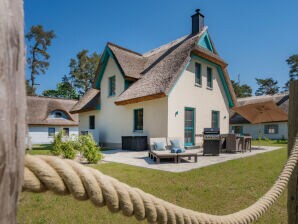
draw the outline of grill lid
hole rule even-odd
[[[220,134],[220,129],[218,128],[204,128],[204,134]]]

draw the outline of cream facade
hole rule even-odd
[[[171,137],[184,136],[185,128],[184,129],[185,115],[185,109],[190,108],[194,109],[194,132],[195,134],[194,145],[202,145],[202,137],[197,136],[202,134],[204,128],[209,128],[212,126],[211,121],[212,121],[211,117],[212,111],[219,111],[219,126],[221,133],[228,133],[229,129],[229,105],[228,100],[224,91],[222,83],[216,67],[205,63],[197,59],[193,58],[188,65],[180,77],[170,93],[168,99],[168,135]],[[195,63],[199,63],[201,66],[201,73],[202,81],[201,85],[195,84]],[[207,67],[212,68],[213,80],[213,84],[212,88],[207,87]]]
[[[125,81],[113,58],[110,57],[103,75],[100,86],[101,92],[100,96],[101,106],[100,110],[96,110],[85,112],[79,114],[79,131],[88,131],[94,136],[94,140],[101,145],[118,148],[121,148],[121,136],[132,136],[145,135],[149,138],[154,137],[167,136],[167,98],[164,98],[121,106],[114,103],[116,99],[125,89]],[[143,131],[134,131],[134,109],[143,109],[144,113],[143,118]],[[115,76],[116,83],[115,88],[116,91],[114,96],[109,96],[109,78]],[[89,116],[95,116],[95,129],[89,129]]]
[[[110,57],[101,80],[100,89],[100,109],[79,113],[79,131],[87,131],[93,135],[96,142],[109,147],[121,148],[121,136],[147,136],[148,138],[157,137],[178,137],[184,140],[185,130],[185,108],[194,108],[194,135],[202,134],[204,128],[211,128],[211,117],[212,111],[219,111],[219,126],[222,133],[228,133],[229,129],[229,104],[219,75],[216,68],[201,61],[194,59],[191,60],[186,68],[182,73],[174,86],[168,96],[156,99],[124,105],[116,105],[115,101],[120,94],[125,90],[125,80],[120,71],[114,59]],[[134,131],[134,109],[143,109],[143,131]],[[195,63],[201,63],[202,85],[195,84]],[[115,96],[109,96],[109,79],[115,75]],[[212,88],[207,88],[207,66],[212,69]],[[89,120],[90,115],[95,117],[95,125],[94,129],[90,129]],[[196,136],[192,144],[197,145],[202,144],[202,139]]]

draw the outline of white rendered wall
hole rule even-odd
[[[192,59],[172,90],[168,98],[168,133],[169,137],[179,137],[184,138],[184,111],[185,107],[195,108],[195,134],[202,134],[204,128],[211,128],[211,110],[220,111],[220,116],[219,123],[221,133],[228,133],[229,129],[229,104],[219,75],[216,67],[208,65],[208,67],[212,68],[213,78],[213,89],[207,89],[207,64],[204,63],[195,59]],[[201,63],[202,85],[200,86],[195,85],[195,62]],[[202,138],[196,136],[195,140],[195,144],[202,145]]]
[[[48,127],[55,128],[55,134],[58,134],[59,131],[64,128],[69,128],[69,135],[78,135],[78,127],[76,126],[37,126],[29,125],[29,136],[31,140],[31,144],[48,144],[52,143],[53,139],[53,137],[49,137],[48,134]]]

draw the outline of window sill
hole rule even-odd
[[[195,83],[195,86],[198,87],[202,87],[202,84]]]
[[[143,133],[145,131],[141,130],[133,130],[133,133]]]
[[[211,90],[213,90],[213,87],[208,87],[207,85],[206,89]]]

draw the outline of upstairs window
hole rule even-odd
[[[134,112],[134,131],[143,131],[143,109],[135,109]]]
[[[219,116],[220,112],[218,111],[212,111],[211,126],[213,128],[217,128],[221,127],[219,125]]]
[[[207,87],[209,88],[213,88],[213,79],[212,68],[208,67],[207,68]]]
[[[276,124],[271,124],[269,125],[265,125],[264,128],[264,134],[278,134],[278,125]]]
[[[116,78],[117,77],[113,76],[109,78],[109,96],[115,96],[116,84]]]
[[[201,64],[197,63],[195,63],[195,84],[200,85],[202,84],[201,71]]]
[[[95,129],[95,117],[96,116],[93,115],[89,116],[89,129]]]

